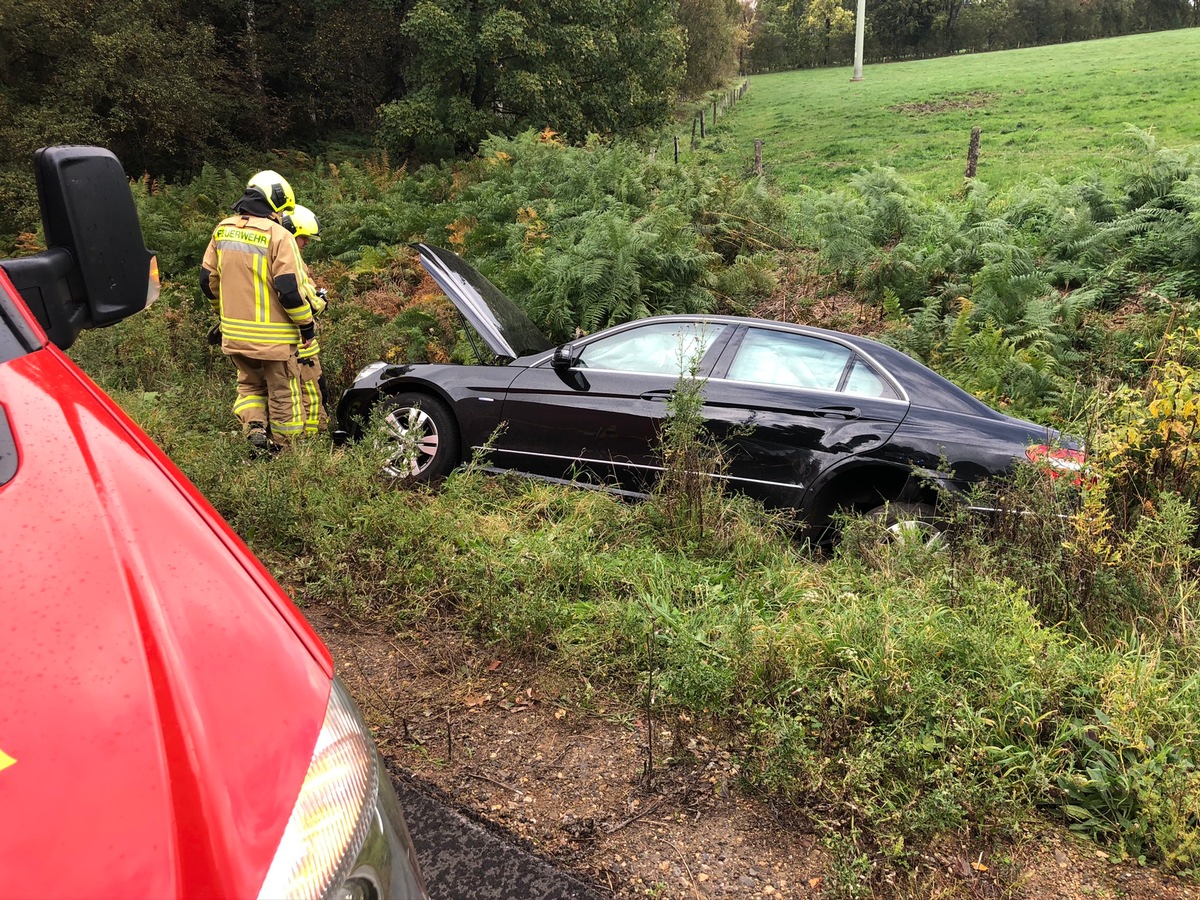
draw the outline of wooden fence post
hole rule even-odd
[[[754,140],[755,156],[755,174],[761,177],[763,174],[763,161],[762,156],[763,144],[763,140],[759,139]]]
[[[717,101],[713,100],[713,106],[712,123],[714,127],[716,122],[717,116]]]
[[[700,138],[703,139],[705,138],[705,123],[704,112],[702,109],[699,114],[699,122]]]
[[[969,179],[976,176],[977,167],[980,145],[981,128],[977,126],[972,128],[969,144],[965,177]]]
[[[674,164],[678,165],[679,161],[679,138],[676,134],[673,139],[674,149]]]

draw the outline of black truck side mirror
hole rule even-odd
[[[6,273],[53,343],[62,349],[68,348],[82,329],[114,324],[142,310],[158,296],[157,258],[145,247],[128,180],[119,161],[110,151],[96,147],[60,146],[39,149],[33,156],[47,250],[32,256],[0,261]]]

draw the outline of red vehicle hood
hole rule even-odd
[[[192,486],[130,421],[53,346],[0,365],[0,404],[15,442],[19,467],[0,491],[0,892],[15,897],[256,896],[306,774],[330,690],[332,664],[327,651],[277,585]]]

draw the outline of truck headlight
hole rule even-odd
[[[356,707],[339,680],[334,679],[326,713],[305,780],[259,895],[260,898],[323,898],[350,873],[374,823],[380,775],[374,745],[359,716]]]

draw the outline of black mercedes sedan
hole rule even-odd
[[[636,494],[649,490],[663,467],[659,433],[680,377],[701,379],[705,427],[723,445],[728,486],[820,527],[838,509],[907,520],[931,519],[939,490],[964,492],[973,484],[1009,473],[1022,461],[1037,460],[1062,469],[1078,470],[1083,455],[1052,429],[997,412],[910,357],[879,342],[849,334],[760,319],[712,315],[671,315],[636,320],[555,347],[509,298],[453,252],[418,243],[419,259],[490,351],[492,365],[370,363],[338,402],[336,439],[357,438],[376,426],[393,445],[387,469],[393,475],[423,482],[439,480],[487,444],[492,467],[545,478],[578,481]]]

